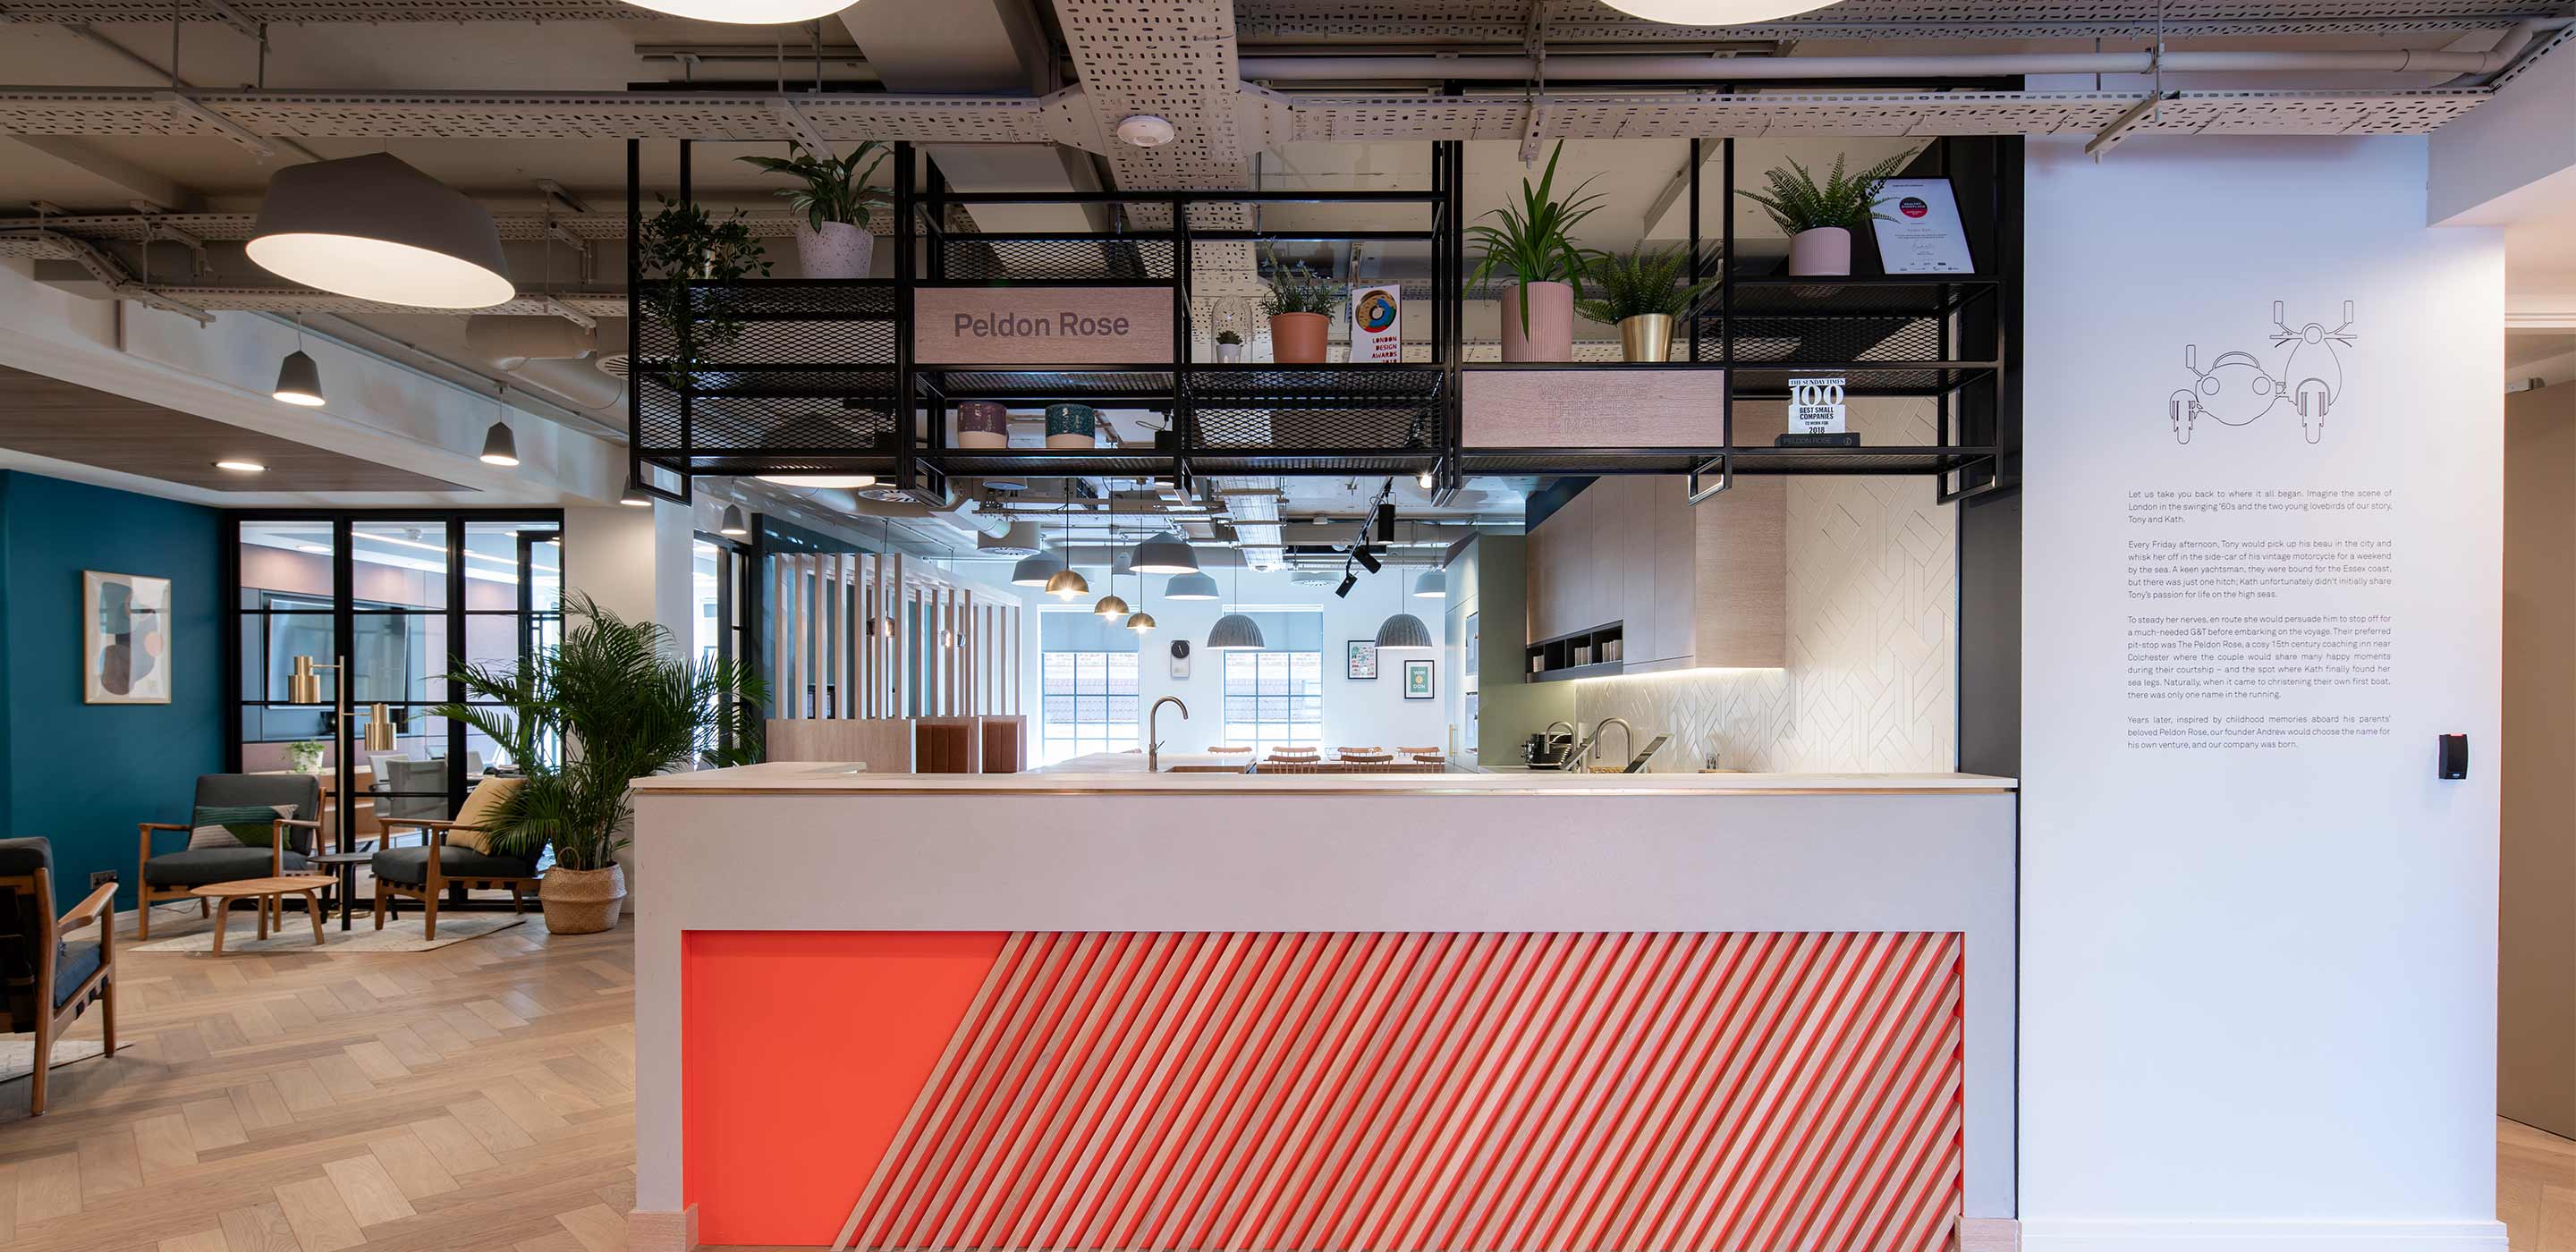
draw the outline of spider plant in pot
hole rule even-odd
[[[1239,363],[1243,357],[1243,340],[1239,333],[1231,329],[1217,331],[1215,338],[1215,349],[1216,359],[1221,363]]]
[[[739,340],[746,329],[730,285],[751,278],[768,278],[773,266],[739,210],[720,220],[695,202],[675,202],[664,196],[658,213],[645,220],[636,247],[645,286],[639,298],[645,325],[636,329],[634,355],[637,362],[659,361],[662,374],[674,388],[686,388],[711,357]],[[657,329],[668,337],[653,343],[645,333]]]
[[[734,661],[695,662],[658,623],[625,621],[578,592],[566,596],[561,640],[516,662],[499,665],[462,664],[448,676],[467,702],[441,705],[432,714],[461,721],[491,738],[521,769],[525,780],[496,802],[482,828],[494,854],[531,860],[551,845],[554,861],[542,878],[540,897],[548,928],[557,933],[592,933],[614,927],[625,895],[625,880],[616,856],[631,838],[632,779],[705,763],[723,767],[759,759],[765,684]]]
[[[812,153],[791,141],[788,157],[746,156],[737,159],[762,170],[796,180],[797,185],[773,191],[806,217],[806,226],[797,231],[795,239],[802,275],[810,279],[866,279],[872,267],[873,239],[866,226],[870,207],[891,207],[891,198],[868,184],[891,152],[885,143],[864,140],[841,158]]]
[[[1564,143],[1558,142],[1537,184],[1523,179],[1519,201],[1483,214],[1500,222],[1470,227],[1467,232],[1483,246],[1483,255],[1469,282],[1480,284],[1499,271],[1507,271],[1517,284],[1502,298],[1501,354],[1506,362],[1571,360],[1574,287],[1598,253],[1575,245],[1571,231],[1598,209],[1600,195],[1585,193],[1589,178],[1561,200],[1555,197],[1553,183]]]
[[[1624,359],[1629,362],[1661,362],[1669,360],[1675,319],[1689,311],[1701,297],[1721,281],[1714,276],[1692,283],[1688,249],[1673,247],[1649,252],[1640,243],[1624,255],[1604,255],[1590,264],[1575,310],[1588,320],[1618,326],[1623,341]]]
[[[1848,276],[1851,271],[1851,231],[1885,215],[1876,210],[1883,184],[1913,159],[1912,152],[1889,158],[1855,173],[1847,174],[1845,157],[1838,155],[1826,179],[1821,183],[1796,160],[1765,172],[1768,191],[1743,189],[1737,193],[1761,206],[1790,240],[1789,276]]]
[[[1285,364],[1323,364],[1326,360],[1330,319],[1347,300],[1347,288],[1299,262],[1283,266],[1272,256],[1265,279],[1269,287],[1261,300],[1262,310],[1269,318],[1274,362]]]

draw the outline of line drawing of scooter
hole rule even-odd
[[[2328,412],[2341,401],[2344,379],[2341,350],[2356,343],[2354,301],[2343,301],[2341,324],[2332,328],[2313,321],[2294,329],[2287,323],[2285,301],[2272,301],[2271,346],[2279,355],[2277,366],[2267,366],[2253,353],[2232,350],[2216,356],[2205,371],[2199,366],[2197,344],[2186,344],[2183,364],[2196,377],[2193,385],[2173,391],[2168,399],[2168,419],[2178,444],[2189,444],[2197,421],[2206,418],[2230,426],[2247,426],[2287,402],[2299,415],[2304,439],[2311,444],[2322,442]]]

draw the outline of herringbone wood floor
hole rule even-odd
[[[421,954],[204,957],[120,951],[119,1054],[55,1070],[47,1115],[30,1119],[25,1079],[0,1084],[0,1248],[71,1252],[331,1252],[340,1248],[597,1252],[621,1248],[633,1194],[632,935],[628,928],[597,936],[551,936],[533,916],[529,924]],[[94,1006],[74,1037],[98,1038]]]

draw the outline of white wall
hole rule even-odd
[[[2190,1246],[2197,1252],[2277,1247],[2504,1248],[2493,1192],[2503,257],[2493,232],[2425,228],[2426,141],[2231,138],[2131,141],[2097,166],[2074,139],[2031,141],[2027,177],[2026,411],[2020,1176],[2025,1239],[2031,1249]],[[2133,693],[2130,633],[2140,617],[2202,616],[2233,632],[2248,617],[2391,616],[2390,682],[2368,686],[2367,663],[2291,656],[2280,674],[2227,672]],[[2288,375],[2269,336],[2274,299],[2295,329],[2356,307],[2342,390],[2316,443],[2285,408],[2240,426],[2202,420],[2181,444],[2166,413],[2192,344],[2205,370],[2232,349]],[[2251,586],[2143,586],[2185,574],[2131,568],[2134,542],[2395,542],[2386,583],[2371,585],[2367,548],[2340,548],[2317,562],[2283,561],[2277,548],[2237,548],[2263,565],[2341,567],[2326,586],[2280,571]],[[2181,747],[2184,718],[2200,715],[2388,719],[2383,723],[2258,724],[2259,737]],[[2470,779],[2437,781],[2434,741],[2444,731],[2471,735]],[[2394,492],[2284,512],[2301,491]],[[2292,653],[2365,652],[2333,642]]]
[[[1324,746],[1448,746],[1452,739],[1444,700],[1403,700],[1401,657],[1433,660],[1436,695],[1455,679],[1440,650],[1382,655],[1376,681],[1348,681],[1342,653],[1346,639],[1373,639],[1380,624],[1397,606],[1389,581],[1400,577],[1408,593],[1417,567],[1388,566],[1381,574],[1365,577],[1347,600],[1333,598],[1330,587],[1303,587],[1290,583],[1284,573],[1242,575],[1238,596],[1233,571],[1209,567],[1225,595],[1217,601],[1172,601],[1161,595],[1166,576],[1146,576],[1151,595],[1143,602],[1159,625],[1144,641],[1139,667],[1140,724],[1152,702],[1167,694],[1180,697],[1192,714],[1185,723],[1169,708],[1160,722],[1167,752],[1198,752],[1223,741],[1223,655],[1203,649],[1209,629],[1233,602],[1263,608],[1321,604],[1325,609],[1323,635]],[[1025,638],[1023,706],[1031,716],[1032,762],[1039,759],[1043,737],[1040,651],[1041,607],[1061,604],[1035,589],[1024,589],[1030,612]],[[1182,637],[1192,642],[1191,677],[1173,680],[1168,644]],[[1445,602],[1406,596],[1402,606],[1436,630]],[[1086,606],[1108,590],[1104,570],[1084,569],[1093,591],[1074,602]],[[1139,603],[1135,577],[1119,578],[1118,594],[1133,605]]]

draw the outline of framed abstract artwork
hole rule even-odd
[[[1346,646],[1346,680],[1374,680],[1378,677],[1377,666],[1377,649],[1374,640],[1348,640]]]
[[[171,699],[170,580],[160,578],[84,570],[82,631],[84,701],[93,704],[167,704]]]
[[[1434,683],[1434,662],[1427,659],[1407,660],[1404,664],[1403,700],[1430,700],[1435,698]]]

